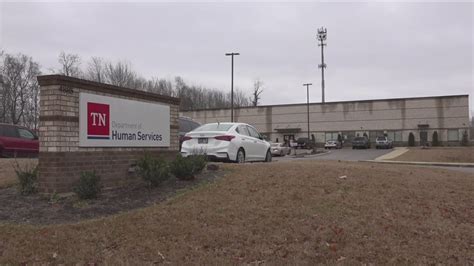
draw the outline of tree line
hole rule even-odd
[[[93,57],[84,63],[79,55],[61,52],[58,57],[58,68],[49,69],[47,74],[59,74],[103,83],[181,98],[180,111],[216,108],[227,108],[231,106],[231,97],[230,92],[224,92],[220,90],[188,84],[179,75],[172,79],[153,77],[149,79],[145,78],[136,72],[128,61],[113,62],[99,57]],[[38,129],[39,105],[39,87],[36,77],[43,74],[39,63],[30,56],[22,54],[10,54],[0,50],[0,123],[22,124],[32,129]],[[249,96],[239,89],[234,90],[234,107],[256,106],[259,104],[263,90],[263,82],[257,78],[253,83],[252,94]]]

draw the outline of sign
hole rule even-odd
[[[164,105],[117,98],[85,93],[80,93],[79,118],[79,147],[168,147],[170,144],[170,113],[169,106]]]

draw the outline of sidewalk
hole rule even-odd
[[[409,150],[408,148],[404,147],[398,147],[400,148],[395,148],[394,151],[376,158],[375,160],[363,160],[360,162],[370,162],[390,164],[398,164],[411,165],[432,166],[456,167],[474,167],[474,163],[462,163],[440,162],[427,162],[399,161],[391,160],[401,155]]]
[[[439,162],[420,162],[400,161],[376,160],[379,158],[375,160],[363,160],[359,162],[363,162],[381,163],[390,164],[397,164],[412,165],[433,166],[456,167],[473,167],[474,169],[474,163],[459,163]]]
[[[409,150],[408,148],[404,147],[395,147],[392,152],[386,154],[375,158],[375,161],[379,161],[388,160],[395,158],[403,154]]]

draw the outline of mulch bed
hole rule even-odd
[[[158,187],[150,189],[144,184],[137,184],[133,186],[124,187],[107,190],[102,193],[99,198],[93,200],[81,201],[74,195],[66,197],[61,197],[57,196],[47,197],[37,194],[25,196],[21,195],[15,186],[4,188],[0,188],[0,223],[13,223],[43,225],[69,223],[77,222],[82,220],[102,217],[149,206],[166,200],[170,198],[184,190],[190,189],[204,183],[211,182],[224,175],[225,171],[205,171],[199,175],[194,180],[186,181],[177,179],[173,177],[163,183]]]

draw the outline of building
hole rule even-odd
[[[416,145],[432,141],[434,132],[437,132],[439,142],[443,145],[458,145],[464,133],[469,134],[469,95],[452,95],[446,96],[386,99],[316,103],[309,103],[309,134],[317,143],[321,144],[330,139],[337,139],[340,134],[347,144],[356,136],[368,136],[373,143],[376,137],[384,134],[394,141],[394,145],[407,145],[410,133],[414,135]],[[239,122],[244,122],[254,126],[272,141],[283,142],[290,139],[295,139],[308,136],[308,104],[284,104],[253,107],[246,107],[234,109],[234,121]],[[187,116],[201,123],[222,122],[230,121],[230,109],[212,109],[181,112],[181,115]]]

